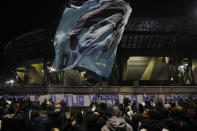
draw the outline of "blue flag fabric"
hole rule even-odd
[[[100,78],[107,78],[111,71],[115,59],[117,47],[121,39],[125,26],[126,25],[132,10],[129,4],[123,0],[89,0],[79,7],[73,6],[64,10],[63,15],[60,22],[55,36],[55,40],[54,44],[55,48],[55,58],[52,67],[52,71],[61,71],[73,68],[73,69],[84,70]]]

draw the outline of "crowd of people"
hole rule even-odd
[[[8,100],[1,98],[0,101],[0,130],[3,131],[197,131],[197,100],[190,98],[182,98],[176,103],[171,102],[165,103],[160,99],[155,99],[147,98],[144,103],[139,103],[136,101],[132,101],[125,97],[121,103],[117,100],[115,104],[111,107],[107,107],[107,105],[99,100],[95,100],[91,103],[89,107],[85,108],[68,108],[65,101],[62,99],[61,103],[56,104],[50,99],[45,99],[42,103],[37,99],[34,101],[32,101],[28,98],[12,98]]]

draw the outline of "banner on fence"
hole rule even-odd
[[[96,95],[82,95],[64,94],[51,94],[49,95],[29,95],[31,96],[23,95],[12,96],[8,95],[4,95],[4,97],[8,98],[13,97],[19,98],[20,97],[30,97],[31,100],[34,101],[36,97],[37,98],[42,102],[45,98],[49,99],[50,98],[55,102],[53,103],[58,103],[63,99],[65,100],[68,106],[89,106],[93,99],[97,99],[99,97]],[[121,103],[125,97],[131,99],[131,102],[135,100],[136,101],[141,103],[142,102],[146,100],[144,99],[151,98],[155,99],[157,98],[161,98],[163,101],[164,103],[166,100],[170,100],[170,99],[176,103],[180,98],[185,98],[192,97],[193,99],[197,99],[197,94],[191,94],[189,95],[186,94],[182,95],[101,95],[99,96],[101,101],[105,103],[109,106],[110,106],[114,105],[116,100],[118,99]]]

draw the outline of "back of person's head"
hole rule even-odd
[[[138,105],[137,112],[139,113],[143,113],[144,111],[144,107],[140,102]]]
[[[118,115],[119,109],[118,108],[110,107],[107,109],[107,111],[109,115],[109,117],[113,117]]]
[[[123,101],[124,106],[128,106],[131,102],[129,98],[124,98]]]
[[[100,114],[104,113],[107,109],[107,104],[105,103],[99,103],[101,104],[97,105],[95,111],[99,113]]]
[[[105,103],[100,103],[99,106],[102,110],[107,110],[107,104]]]
[[[176,111],[181,112],[183,111],[183,107],[181,106],[176,106],[175,109]]]
[[[169,104],[165,104],[164,108],[165,106],[165,110],[166,108],[167,110],[171,109],[171,105]]]
[[[48,104],[47,106],[47,110],[50,111],[54,111],[54,107],[53,104]]]
[[[156,100],[156,106],[164,107],[163,106],[163,104],[162,99],[158,98]]]

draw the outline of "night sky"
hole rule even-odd
[[[1,52],[4,45],[15,37],[25,33],[28,32],[41,28],[45,28],[49,29],[53,31],[55,30],[59,20],[62,9],[66,0],[36,0],[30,1],[32,0],[20,1],[10,1],[8,0],[5,4],[5,2],[0,4],[1,8],[1,25],[1,37],[0,42],[1,42],[0,46]],[[197,1],[195,0],[132,0],[133,16],[153,16],[176,17],[181,17],[192,14],[196,11],[197,13]]]

